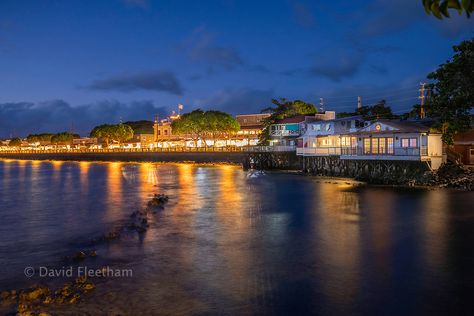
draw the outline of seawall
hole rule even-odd
[[[88,153],[0,153],[0,158],[8,159],[31,160],[50,160],[73,161],[111,161],[134,162],[183,162],[206,163],[224,163],[241,164],[244,160],[247,154],[240,152],[129,152],[95,153],[90,152]]]

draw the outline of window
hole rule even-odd
[[[412,148],[417,147],[417,138],[402,138],[401,141],[401,147],[406,148]]]
[[[372,138],[372,154],[378,154],[379,152],[379,148],[378,146],[379,142],[379,138]]]
[[[364,154],[370,154],[371,152],[370,143],[370,139],[368,138],[364,138],[364,144],[363,142],[364,146]]]
[[[320,124],[317,124],[313,125],[313,130],[318,131],[320,131],[321,127],[321,125]]]
[[[168,130],[164,130],[164,135],[168,135]]]
[[[387,154],[392,154],[394,153],[393,142],[393,138],[387,138]]]
[[[386,152],[386,138],[380,138],[379,141],[379,153],[381,154],[385,154]]]
[[[343,147],[347,147],[351,146],[351,138],[349,137],[342,137],[341,140],[341,144]]]

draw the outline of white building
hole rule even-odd
[[[391,120],[377,120],[373,122],[364,122],[361,117],[351,117],[322,122],[316,122],[307,124],[306,132],[301,136],[302,142],[297,150],[297,155],[308,156],[338,156],[342,159],[363,160],[390,160],[413,161],[426,161],[432,169],[437,169],[443,163],[443,150],[441,133],[431,131],[429,127],[419,123]]]

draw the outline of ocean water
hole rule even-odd
[[[49,308],[53,314],[192,315],[435,315],[474,314],[474,193],[443,190],[405,190],[387,187],[356,186],[352,182],[320,179],[280,173],[251,174],[234,165],[204,166],[189,164],[58,162],[0,160],[0,290],[25,288],[39,283],[54,287],[74,279],[67,276],[39,276],[40,267],[56,272],[67,269],[108,267],[112,269],[132,271],[133,275],[93,277],[97,288],[77,304]],[[165,208],[149,215],[149,228],[144,234],[125,232],[118,240],[91,244],[93,239],[126,226],[133,211],[142,209],[154,193],[164,193],[171,198]],[[96,249],[98,256],[76,263],[64,258],[84,249]],[[36,275],[27,278],[24,272],[26,267],[32,267]]]

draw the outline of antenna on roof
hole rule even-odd
[[[320,98],[320,112],[325,112],[324,107],[324,99],[322,98]]]
[[[357,109],[361,109],[362,105],[362,100],[361,96],[358,96],[357,99]]]

